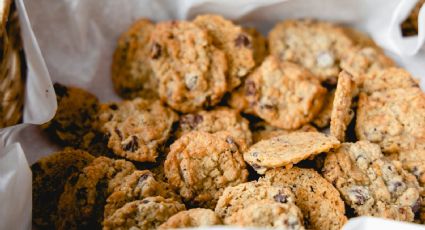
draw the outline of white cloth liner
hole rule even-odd
[[[132,22],[141,17],[147,17],[157,21],[172,19],[191,19],[202,13],[218,13],[245,26],[254,26],[266,34],[275,23],[285,18],[314,18],[333,21],[349,25],[368,33],[401,66],[409,70],[412,74],[420,79],[425,78],[425,51],[422,47],[425,41],[425,6],[420,11],[419,36],[403,38],[399,26],[415,5],[417,0],[270,0],[136,0],[15,0],[19,13],[28,68],[25,96],[24,115],[24,124],[18,125],[0,130],[0,218],[0,229],[31,229],[31,172],[28,165],[58,148],[33,124],[40,124],[50,120],[57,108],[52,82],[56,82],[82,87],[97,95],[101,101],[120,100],[113,91],[110,76],[111,57],[118,37]],[[418,225],[409,224],[373,218],[362,217],[351,220],[346,224],[345,229],[373,229],[377,228],[396,229],[400,228],[419,229]],[[425,90],[425,81],[421,81],[421,87]]]

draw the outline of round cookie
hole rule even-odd
[[[344,143],[336,152],[327,154],[323,170],[324,177],[336,187],[347,204],[353,208],[358,215],[363,215],[394,219],[404,221],[413,221],[415,212],[420,201],[419,192],[419,188],[415,177],[402,169],[400,162],[393,162],[384,158],[379,146],[366,141],[361,141],[354,143]]]
[[[288,203],[284,204],[271,201],[258,201],[250,204],[245,208],[235,213],[227,219],[225,224],[230,225],[235,225],[241,227],[249,227],[272,228],[292,230],[304,230],[303,221],[301,212],[297,206],[293,203]]]
[[[142,229],[151,230],[156,229],[170,217],[179,212],[185,210],[185,206],[179,202],[172,199],[168,199],[158,196],[154,197],[149,197],[142,200],[137,200],[126,204],[122,207],[114,212],[114,214],[108,218],[103,222],[103,230],[109,230]]]
[[[405,149],[413,149],[416,142],[425,138],[425,117],[422,115],[425,114],[425,95],[420,88],[404,88],[375,92],[370,95],[363,93],[359,94],[359,99],[357,113],[356,127],[355,128],[357,137],[361,140],[367,140],[373,143],[379,144],[385,153],[393,153]]]
[[[290,187],[295,195],[295,203],[301,210],[303,214],[306,228],[309,229],[341,229],[347,220],[345,213],[344,201],[343,203],[338,192],[334,187],[315,171],[311,169],[306,169],[295,167],[288,170],[284,169],[274,169],[267,172],[263,180],[277,186],[286,186]]]
[[[297,65],[287,62],[281,62],[277,57],[268,56],[259,68],[246,79],[245,84],[245,96],[249,104],[253,109],[255,114],[269,123],[274,126],[285,129],[296,129],[309,122],[318,114],[321,108],[327,91],[320,84],[309,71]]]
[[[83,169],[87,165],[95,158],[92,155],[84,151],[70,148],[67,148],[61,151],[56,152],[39,160],[31,166],[32,175],[33,175],[32,181],[33,201],[32,221],[34,226],[41,229],[53,229],[57,218],[57,207],[59,198],[64,189],[65,183],[67,178]]]
[[[107,198],[106,203],[104,210],[104,217],[105,219],[112,215],[116,210],[128,203],[135,200],[141,200],[147,197],[156,196],[161,196],[165,198],[171,198],[177,201],[180,201],[180,197],[175,193],[167,183],[161,181],[157,181],[154,177],[153,173],[147,170],[140,171],[136,170],[131,174],[125,177],[120,185],[114,188],[114,189],[110,196]]]
[[[262,61],[269,55],[268,44],[267,40],[257,29],[253,27],[248,27],[250,28],[243,28],[243,31],[251,36],[252,40],[253,52],[254,59],[257,66],[261,65]]]
[[[226,218],[228,218],[239,211],[242,210],[254,202],[259,201],[270,201],[278,203],[287,204],[292,204],[294,201],[294,195],[291,190],[286,187],[282,186],[274,186],[267,182],[261,182],[253,181],[240,184],[232,187],[230,186],[225,189],[223,193],[220,197],[215,208],[215,211],[219,217],[221,217],[226,223]]]
[[[342,71],[339,75],[332,108],[331,117],[330,130],[330,134],[335,137],[342,142],[345,140],[346,134],[346,130],[349,124],[354,116],[354,111],[351,109],[353,97],[355,96],[357,89],[356,85],[352,78],[352,75],[345,71]]]
[[[76,147],[86,147],[91,140],[89,137],[93,136],[93,125],[95,121],[99,106],[99,102],[96,96],[82,89],[75,87],[67,87],[55,82],[54,87],[57,99],[58,108],[54,117],[52,120],[42,125],[42,128],[46,130],[53,139],[61,144]]]
[[[59,199],[58,210],[58,219],[56,223],[56,229],[95,229],[99,228],[103,218],[103,209],[107,197],[113,190],[117,186],[121,183],[124,177],[132,173],[135,169],[134,165],[130,162],[123,160],[114,160],[104,157],[99,157],[95,159],[80,172],[73,175],[66,182],[64,190]]]
[[[349,27],[341,26],[341,28],[346,35],[353,41],[356,46],[361,47],[371,47],[380,50],[380,47],[376,44],[372,38],[371,38],[366,34],[362,32],[351,27]]]
[[[131,25],[129,29],[122,34],[119,39],[114,54],[111,68],[112,70],[111,75],[114,88],[117,94],[126,99],[132,99],[136,97],[149,98],[157,98],[157,80],[154,75],[151,67],[149,58],[150,50],[149,42],[151,34],[155,27],[152,21],[143,18],[138,20]]]
[[[164,106],[158,101],[150,101],[139,98],[129,101],[125,101],[117,103],[103,104],[99,115],[100,130],[108,136],[108,147],[117,155],[131,160],[143,162],[155,162],[159,153],[159,149],[163,143],[167,140],[171,133],[173,124],[178,118],[177,114],[170,109]]]
[[[372,93],[376,91],[382,91],[401,88],[406,88],[419,87],[417,80],[414,79],[410,73],[403,69],[394,67],[392,68],[388,68],[380,71],[376,71],[368,75],[363,75],[367,77],[366,78],[361,86],[361,91],[368,93]]]
[[[289,167],[303,160],[338,147],[340,142],[334,137],[318,132],[293,132],[291,133],[285,134],[265,140],[259,142],[250,147],[243,155],[245,161],[249,164],[260,174],[264,174],[267,169],[285,166],[289,168]]]
[[[251,126],[253,143],[256,143],[260,141],[265,140],[282,135],[287,134],[294,132],[317,132],[317,129],[311,125],[307,124],[298,129],[294,130],[286,130],[275,127],[270,125],[265,122],[261,121],[261,122],[254,123],[252,127]]]
[[[182,211],[170,217],[166,222],[161,225],[158,229],[170,229],[183,228],[200,227],[204,227],[216,225],[220,225],[223,223],[218,216],[213,211],[209,209],[196,208],[185,211]]]
[[[225,54],[214,46],[210,37],[207,32],[193,23],[184,21],[171,21],[157,24],[157,25],[151,36],[151,48],[150,59],[154,73],[159,82],[159,95],[161,99],[174,109],[184,113],[191,112],[210,106],[217,104],[221,99],[227,89],[226,77],[227,65]]]
[[[249,122],[238,113],[240,112],[224,107],[218,107],[213,110],[207,111],[202,111],[195,113],[188,114],[181,116],[179,126],[176,132],[176,137],[178,138],[187,133],[191,131],[201,131],[211,133],[215,133],[225,131],[229,132],[235,140],[240,146],[241,150],[244,150],[249,147],[252,143],[252,135],[249,129]]]
[[[344,54],[353,46],[353,42],[345,33],[342,29],[330,23],[310,20],[286,20],[276,25],[269,33],[269,45],[271,54],[275,55],[285,61],[296,63],[310,70],[320,81],[324,81],[331,84],[335,84],[340,70],[339,63]]]
[[[227,75],[228,75],[227,82],[228,82],[227,87],[229,91],[240,85],[244,78],[255,66],[253,38],[239,26],[237,26],[230,21],[218,15],[206,14],[195,17],[193,23],[206,30],[211,37],[214,45],[225,53],[229,69]]]
[[[219,197],[227,186],[232,186],[246,181],[248,173],[240,151],[230,134],[223,132],[215,134],[206,133],[206,132],[193,131],[180,138],[172,144],[164,166],[166,176],[170,185],[179,191],[180,195],[187,203],[201,207],[210,208],[214,207]]]
[[[312,121],[312,123],[316,126],[320,128],[324,128],[329,126],[330,125],[332,109],[335,96],[335,90],[331,90],[333,91],[328,91],[325,97],[322,108],[315,118]]]

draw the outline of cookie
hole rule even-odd
[[[331,84],[335,84],[339,73],[341,71],[339,63],[345,52],[349,49],[354,46],[353,41],[347,36],[343,30],[337,26],[327,22],[310,20],[286,20],[276,25],[269,33],[269,46],[271,54],[278,56],[283,60],[299,64],[312,72],[320,81],[324,81]]]
[[[286,187],[282,186],[274,186],[267,182],[263,182],[251,181],[234,186],[230,186],[225,189],[223,193],[220,197],[215,208],[215,211],[219,217],[221,217],[226,223],[226,218],[228,218],[234,214],[247,207],[251,204],[258,201],[269,201],[277,203],[286,204],[292,204],[294,201],[294,195],[291,190]]]
[[[111,195],[107,198],[106,203],[104,210],[104,217],[105,219],[112,215],[116,210],[128,203],[135,200],[141,200],[147,197],[156,196],[161,196],[165,198],[170,198],[180,202],[180,197],[176,194],[168,184],[164,182],[156,180],[151,172],[147,170],[140,171],[136,170],[131,174],[125,177],[119,186],[115,187]]]
[[[63,145],[86,148],[91,139],[89,137],[93,136],[93,124],[95,123],[96,117],[99,107],[99,102],[96,96],[82,89],[75,87],[68,87],[55,82],[54,87],[58,105],[56,113],[52,120],[42,125],[42,128],[46,130],[51,138],[52,138],[57,142]]]
[[[248,174],[241,153],[238,148],[230,133],[220,133],[212,134],[204,132],[193,131],[180,138],[172,144],[164,165],[165,173],[169,184],[179,191],[180,195],[187,203],[201,207],[210,208],[214,207],[219,197],[227,186],[232,186],[246,181]]]
[[[351,27],[341,26],[341,27],[343,31],[352,41],[355,45],[362,48],[365,47],[371,47],[376,49],[381,50],[379,46],[374,42],[374,40],[365,33]]]
[[[150,48],[149,43],[151,34],[155,27],[152,21],[143,18],[138,20],[132,24],[130,28],[121,35],[118,41],[113,57],[111,72],[113,86],[117,94],[126,99],[133,99],[137,97],[148,98],[157,98],[157,80],[154,75],[150,63],[149,55],[150,53]]]
[[[154,162],[159,154],[159,148],[167,140],[171,133],[173,124],[178,118],[177,114],[170,109],[164,106],[158,101],[151,101],[138,98],[130,101],[125,101],[117,103],[103,104],[99,116],[100,130],[108,136],[108,147],[117,155],[132,160],[142,162]]]
[[[235,89],[230,93],[227,102],[226,100],[227,105],[233,109],[238,110],[236,111],[252,114],[254,114],[254,111],[252,107],[250,107],[249,101],[248,101],[246,96],[245,95],[245,86],[243,83],[242,85]]]
[[[345,71],[342,71],[339,75],[332,108],[331,117],[330,130],[330,134],[337,138],[338,140],[342,142],[345,140],[346,132],[348,126],[354,116],[354,111],[351,109],[353,97],[355,96],[357,89],[356,85],[352,78],[352,75]]]
[[[285,129],[296,129],[309,122],[318,114],[322,106],[326,91],[314,77],[310,72],[299,66],[288,62],[282,62],[277,57],[268,56],[259,68],[246,79],[245,86],[245,95],[249,104],[253,109],[255,114],[269,123],[274,126]]]
[[[226,225],[235,225],[241,227],[251,227],[272,228],[294,230],[299,230],[304,229],[302,216],[301,212],[297,206],[292,203],[288,203],[284,204],[271,201],[258,201],[248,205],[246,208],[242,209],[226,219]]]
[[[56,229],[99,229],[101,223],[103,218],[103,209],[107,197],[113,190],[117,186],[121,183],[124,177],[132,173],[135,169],[134,165],[130,162],[123,160],[114,160],[104,157],[99,157],[95,159],[80,172],[73,175],[66,182],[64,190],[59,199],[58,210],[58,220],[56,223]]]
[[[249,28],[243,28],[243,31],[251,36],[252,40],[253,55],[256,66],[257,66],[261,65],[262,61],[269,55],[268,44],[267,40],[256,28],[252,27],[247,27]]]
[[[122,207],[114,212],[115,213],[103,222],[103,229],[106,230],[117,229],[115,230],[136,229],[143,229],[150,230],[156,229],[170,217],[179,212],[185,210],[185,206],[179,202],[172,199],[166,199],[157,195],[156,197],[149,197],[142,200],[137,200],[126,204]]]
[[[195,113],[188,114],[181,116],[180,121],[178,128],[176,132],[176,137],[178,138],[187,133],[193,131],[201,131],[211,133],[215,133],[225,131],[229,132],[235,140],[240,146],[241,150],[244,150],[252,144],[252,135],[249,129],[249,125],[248,121],[244,118],[235,110],[230,109],[225,107],[218,107],[213,110],[207,111],[202,111]]]
[[[357,85],[362,86],[366,83],[366,91],[369,91],[368,87],[371,86],[373,87],[374,85],[369,79],[369,75],[372,75],[378,72],[395,66],[395,63],[380,50],[374,47],[367,46],[363,47],[357,46],[347,51],[341,60],[341,68],[353,75],[353,79]]]
[[[282,135],[287,134],[294,132],[317,132],[316,128],[308,124],[307,124],[296,130],[288,130],[282,129],[272,126],[267,123],[263,121],[253,124],[253,125],[251,129],[252,131],[253,143],[256,143],[260,141],[265,140]]]
[[[375,92],[370,95],[363,93],[359,94],[359,99],[357,111],[357,117],[355,131],[359,140],[367,140],[373,143],[379,144],[385,153],[393,153],[405,149],[413,149],[417,140],[425,139],[425,117],[422,115],[425,114],[425,95],[420,88],[412,87],[414,88],[402,88]]]
[[[200,227],[204,227],[216,225],[220,225],[223,223],[218,216],[213,211],[209,209],[196,208],[185,211],[182,211],[172,216],[164,223],[160,225],[158,229],[170,229],[183,228]]]
[[[305,227],[308,229],[341,229],[347,219],[345,215],[345,210],[344,203],[341,199],[338,191],[319,174],[315,171],[311,169],[306,169],[295,167],[288,170],[284,169],[274,169],[267,172],[263,180],[277,186],[289,186],[295,196],[295,204],[300,208],[304,218]]]
[[[31,169],[33,177],[32,181],[33,201],[32,221],[34,226],[40,229],[54,229],[54,225],[57,219],[57,207],[59,198],[64,189],[66,179],[73,174],[79,172],[95,158],[92,155],[84,151],[70,148],[66,148],[66,149],[56,152],[46,157],[42,158],[32,165]]]
[[[315,118],[312,121],[312,123],[316,126],[320,128],[324,128],[329,126],[330,125],[332,109],[335,96],[335,90],[332,90],[328,92],[327,93],[324,100],[322,108]]]
[[[336,152],[327,154],[323,170],[324,177],[336,187],[345,201],[359,216],[366,215],[404,221],[413,221],[415,212],[420,201],[418,184],[415,177],[402,169],[400,163],[393,162],[385,159],[378,145],[365,141],[361,141],[354,143],[344,143]]]
[[[339,146],[339,141],[334,137],[318,132],[295,132],[282,135],[266,140],[260,141],[249,148],[243,155],[245,161],[249,164],[260,174],[264,174],[266,170],[284,166],[289,167],[303,160],[324,152],[328,152],[330,150]]]
[[[215,47],[212,43],[212,39],[206,31],[193,23],[184,21],[171,21],[157,24],[157,25],[151,36],[150,51],[150,58],[153,71],[159,83],[158,90],[160,98],[175,110],[186,113],[194,111],[217,104],[221,99],[227,89],[226,77],[227,69],[227,63],[225,53]]]
[[[240,85],[243,80],[255,65],[253,40],[251,36],[242,29],[241,27],[234,24],[230,21],[218,15],[207,14],[198,16],[193,20],[194,24],[195,24],[208,32],[212,39],[214,45],[225,53],[228,64],[228,90],[231,90]]]
[[[403,69],[393,67],[395,68],[388,68],[380,71],[376,71],[369,75],[363,75],[367,77],[364,81],[362,85],[360,90],[367,93],[372,93],[376,91],[383,91],[392,89],[405,88],[419,87],[417,80],[414,79],[410,73]]]

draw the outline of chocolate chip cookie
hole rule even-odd
[[[373,216],[405,221],[413,221],[415,212],[417,211],[420,200],[419,193],[419,187],[415,177],[402,169],[400,163],[388,160],[382,154],[379,146],[366,141],[361,141],[354,143],[345,143],[336,151],[327,155],[323,170],[324,177],[336,187],[347,204],[353,208],[358,215],[362,215]]]
[[[226,77],[227,69],[227,61],[224,52],[215,47],[211,38],[207,31],[201,28],[193,23],[184,21],[170,21],[159,23],[156,27],[151,36],[150,51],[150,59],[154,73],[159,82],[159,95],[162,101],[166,102],[172,108],[181,112],[193,112],[197,110],[217,104],[221,99],[227,89]]]
[[[171,133],[173,124],[178,119],[178,115],[168,108],[164,106],[158,101],[151,101],[138,98],[136,99],[117,103],[103,104],[99,115],[100,130],[108,136],[108,147],[117,155],[131,160],[143,162],[155,162],[162,144],[167,140]]]
[[[223,223],[218,216],[210,209],[196,208],[185,211],[182,211],[172,216],[164,223],[160,225],[158,229],[170,229],[183,228],[200,227],[204,227],[216,225],[220,225]]]
[[[246,181],[248,174],[240,151],[231,134],[222,132],[213,134],[197,131],[192,131],[180,138],[172,144],[164,166],[166,176],[170,185],[177,189],[182,197],[187,203],[201,207],[210,208],[214,207],[219,197],[227,186],[232,186]]]

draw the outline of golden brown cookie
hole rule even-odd
[[[363,75],[367,77],[366,78],[361,86],[361,91],[368,93],[372,93],[376,91],[381,91],[393,89],[418,87],[418,82],[410,73],[403,69],[394,67],[392,68],[388,68],[380,71],[376,71],[368,75]]]
[[[210,209],[194,208],[196,209],[191,209],[186,211],[182,211],[172,216],[164,223],[157,228],[159,229],[169,229],[199,227],[204,227],[216,225],[220,225],[223,223],[218,216]]]
[[[332,109],[335,96],[335,90],[331,90],[333,91],[328,91],[325,97],[322,108],[315,118],[312,121],[312,123],[316,126],[320,128],[324,128],[329,126],[330,125]]]
[[[261,65],[262,61],[269,55],[268,44],[267,40],[257,29],[253,27],[248,27],[250,28],[243,28],[244,31],[251,36],[252,40],[253,50],[254,59],[257,66]]]
[[[287,134],[294,132],[317,132],[317,129],[311,125],[307,124],[298,129],[294,130],[288,130],[282,129],[272,126],[267,123],[263,121],[256,123],[252,125],[251,129],[252,131],[253,143],[256,143],[260,141],[265,140],[282,135]]]

